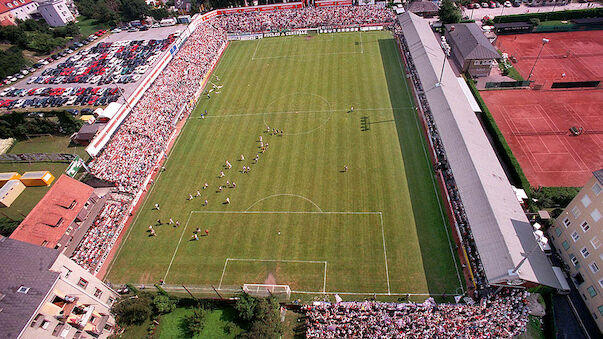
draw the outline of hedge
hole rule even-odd
[[[583,18],[588,18],[603,17],[603,8],[591,8],[589,9],[560,11],[552,12],[546,12],[530,13],[500,16],[496,16],[494,20],[497,23],[522,22],[526,22],[532,18],[536,18],[542,21],[563,20],[567,20]]]

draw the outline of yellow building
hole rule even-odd
[[[19,180],[21,176],[20,175],[19,173],[15,172],[6,172],[4,173],[0,173],[0,187],[4,186],[8,181],[13,180]]]
[[[25,189],[25,186],[18,180],[10,180],[0,188],[0,207],[10,207],[11,205],[19,196]]]
[[[37,186],[48,186],[54,181],[55,177],[48,171],[33,171],[31,172],[26,172],[22,175],[20,179],[23,184],[28,187]]]

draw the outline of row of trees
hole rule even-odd
[[[115,26],[119,23],[142,19],[148,16],[152,16],[155,20],[160,20],[169,16],[167,9],[163,7],[159,8],[152,8],[143,0],[77,0],[76,4],[80,13],[84,16],[107,24],[110,26]],[[174,1],[172,0],[167,3],[167,7],[173,6]],[[199,8],[198,4],[195,8]]]
[[[70,135],[78,131],[83,122],[75,118],[63,109],[58,111],[45,113],[43,118],[36,117],[29,117],[27,113],[13,113],[0,116],[0,138],[6,138],[25,139],[27,135],[36,134]]]

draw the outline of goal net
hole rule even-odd
[[[243,284],[243,290],[248,294],[257,297],[267,297],[271,295],[280,299],[290,299],[291,291],[289,285],[260,284]]]

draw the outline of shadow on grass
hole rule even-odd
[[[438,199],[439,189],[434,186],[432,164],[426,158],[423,141],[424,136],[417,123],[416,111],[412,109],[402,109],[393,111],[400,146],[402,153],[405,171],[422,259],[423,269],[426,277],[429,293],[434,294],[455,293],[459,286],[454,264],[448,239],[447,235],[448,227],[447,217],[441,213]],[[401,68],[402,63],[398,48],[394,39],[382,39],[378,41],[392,107],[406,107],[410,106],[406,84],[405,73]]]

